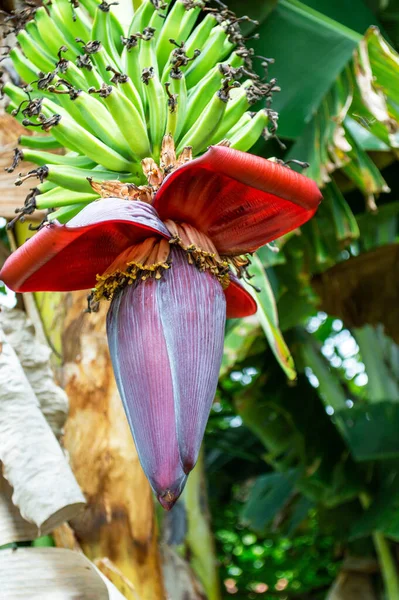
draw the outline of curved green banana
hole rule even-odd
[[[94,194],[93,190],[88,180],[94,176],[96,180],[102,181],[119,179],[120,181],[137,183],[138,179],[134,177],[131,173],[116,173],[111,171],[103,170],[85,169],[69,166],[48,164],[39,168],[32,173],[32,176],[38,176],[64,189],[87,194]],[[65,203],[68,204],[68,196]]]
[[[99,90],[89,90],[90,93],[99,93],[117,125],[132,153],[138,157],[143,158],[150,155],[151,151],[146,126],[134,105],[115,87],[105,85]]]
[[[39,71],[31,61],[21,52],[19,48],[14,48],[10,51],[9,56],[13,63],[14,68],[18,74],[24,82],[29,83],[38,79],[38,75]]]
[[[195,122],[210,100],[220,87],[224,75],[219,64],[209,71],[209,72],[190,92],[187,103],[187,113],[184,125],[185,129],[189,129]]]
[[[67,0],[57,0],[57,2],[53,2],[47,6],[51,16],[60,30],[64,32],[68,40],[71,39],[73,45],[76,44],[76,38],[88,39],[91,29],[91,23],[86,19],[83,11],[79,7],[75,7]]]
[[[186,53],[190,56],[192,56],[195,50],[203,48],[209,39],[210,36],[213,29],[217,24],[217,20],[215,16],[210,13],[208,13],[201,23],[194,30],[189,37],[185,45]]]
[[[115,120],[102,102],[92,95],[82,91],[73,102],[74,102],[86,122],[89,122],[96,136],[103,142],[126,158],[131,158],[131,149],[125,140],[123,135]]]
[[[80,213],[80,211],[88,205],[91,201],[64,206],[52,212],[47,215],[47,221],[51,222],[57,220],[60,224],[64,224],[71,220],[75,216]]]
[[[143,74],[147,99],[147,104],[149,111],[149,128],[152,150],[152,154],[155,159],[159,159],[162,137],[165,131],[167,116],[167,107],[168,101],[167,96],[158,78],[151,68],[147,70],[143,69]]]
[[[63,207],[81,203],[88,203],[98,198],[98,195],[92,189],[90,193],[67,190],[62,187],[58,186],[47,192],[39,194],[35,199],[36,205],[38,209],[43,209]]]
[[[74,166],[78,168],[94,168],[97,164],[86,156],[77,156],[75,155],[71,156],[67,154],[65,155],[56,154],[48,152],[36,150],[25,149],[23,152],[23,158],[28,161],[36,164],[42,166],[49,164],[70,166]]]
[[[56,56],[61,47],[65,45],[65,37],[61,30],[57,26],[53,20],[52,20],[44,7],[39,7],[35,13],[35,21],[42,40],[43,45],[50,51],[52,55]],[[73,46],[68,49],[66,58],[74,59],[74,53],[80,53],[81,49],[78,43],[74,42]]]
[[[194,156],[206,149],[209,144],[209,140],[223,117],[226,107],[227,102],[218,91],[213,97],[211,101],[203,111],[195,123],[185,135],[178,145],[177,151],[178,155],[186,146],[192,146],[192,151]]]
[[[224,59],[227,53],[224,50],[224,44],[227,38],[225,30],[220,25],[214,27],[205,46],[198,57],[191,63],[186,72],[187,89],[191,88],[199,82],[216,64]]]
[[[56,139],[51,136],[42,136],[34,135],[36,136],[21,135],[18,139],[18,144],[24,147],[29,148],[42,150],[57,149],[62,147]]]
[[[166,82],[168,98],[168,110],[166,127],[165,131],[165,135],[170,134],[176,140],[178,140],[184,124],[186,115],[187,96],[187,92],[185,80],[183,73],[179,72],[175,74],[172,69],[170,82]]]
[[[156,58],[160,71],[162,72],[171,52],[171,46],[170,39],[175,39],[179,42],[178,36],[181,25],[181,23],[186,12],[186,8],[184,2],[181,0],[177,0],[171,9],[165,21],[157,40],[156,47]]]
[[[252,86],[253,81],[247,80],[237,89],[232,92],[231,97],[228,103],[224,117],[215,131],[210,141],[211,146],[225,137],[228,131],[234,126],[237,121],[251,105],[247,93],[248,88]]]
[[[83,152],[91,159],[109,169],[115,171],[129,171],[136,172],[137,168],[137,164],[126,159],[118,153],[98,139],[72,120],[69,116],[64,114],[60,115],[59,107],[47,99],[44,99],[42,111],[46,119],[50,119],[59,114],[61,119],[57,119],[57,123],[51,129],[52,135],[62,143],[67,146],[78,152]]]
[[[257,141],[261,136],[268,124],[269,120],[268,114],[266,110],[264,110],[256,113],[250,122],[236,130],[233,134],[228,133],[226,137],[230,142],[232,148],[243,151],[249,150]]]
[[[145,0],[135,12],[131,23],[128,32],[128,36],[134,35],[137,33],[142,32],[145,27],[149,24],[152,17],[155,11],[155,7],[153,3],[149,0]]]

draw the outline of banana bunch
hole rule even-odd
[[[261,135],[272,135],[276,127],[276,114],[270,110],[271,94],[278,90],[275,80],[263,81],[252,71],[252,53],[245,45],[239,26],[240,20],[220,2],[217,9],[206,6],[202,0],[176,0],[172,3],[144,0],[129,23],[122,22],[112,11],[112,2],[93,0],[53,0],[31,12],[32,19],[22,24],[15,18],[18,45],[9,52],[15,69],[24,84],[19,87],[10,82],[3,84],[3,91],[9,98],[8,110],[27,128],[36,134],[21,136],[9,173],[23,160],[35,163],[38,168],[18,177],[16,184],[21,185],[26,179],[35,178],[40,182],[30,192],[16,219],[37,209],[49,209],[47,219],[65,223],[98,197],[90,184],[90,178],[101,181],[115,180],[140,185],[145,182],[140,162],[147,157],[159,162],[162,142],[165,135],[172,136],[178,155],[191,146],[193,158],[202,153],[212,144],[223,143],[242,151],[248,151]],[[266,98],[266,108],[252,113],[253,105]]]

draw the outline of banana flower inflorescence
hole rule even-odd
[[[22,157],[40,165],[16,182],[35,176],[42,181],[29,195],[17,218],[31,213],[36,207],[52,209],[39,231],[6,261],[0,277],[14,291],[65,291],[91,288],[90,307],[103,299],[110,301],[107,323],[108,340],[116,380],[143,468],[163,508],[170,509],[181,493],[189,473],[195,465],[218,381],[226,318],[243,317],[256,312],[256,302],[240,283],[249,263],[246,254],[296,228],[314,215],[321,197],[315,183],[278,162],[245,153],[262,133],[274,133],[266,128],[271,118],[273,130],[276,116],[269,108],[254,114],[246,111],[253,102],[269,96],[276,82],[261,82],[251,69],[250,52],[244,47],[236,20],[226,8],[202,14],[202,3],[177,0],[171,7],[143,2],[127,32],[105,4],[87,0],[73,9],[67,0],[54,0],[47,8],[42,7],[18,34],[20,47],[11,52],[17,72],[31,85],[20,88],[8,82],[3,88],[11,99],[10,110],[28,127],[50,131],[51,136],[25,136],[22,141],[29,150],[16,150],[13,169]],[[65,155],[53,154],[45,150],[58,144],[70,150]],[[242,76],[248,79],[241,85],[237,80]],[[45,45],[40,50],[40,31]],[[58,46],[64,32],[65,44]]]

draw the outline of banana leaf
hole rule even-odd
[[[275,57],[275,64],[270,71],[271,76],[276,77],[283,93],[274,97],[273,108],[279,112],[279,135],[292,139],[302,134],[307,124],[338,76],[344,69],[361,39],[359,34],[296,0],[280,0],[275,9],[259,28],[260,39],[253,42],[255,54]]]
[[[294,363],[289,349],[284,340],[281,332],[279,328],[277,308],[272,288],[260,259],[255,254],[251,260],[251,285],[261,290],[254,295],[258,308],[256,315],[272,350],[277,360],[289,379],[291,380],[295,379],[296,375]],[[251,292],[251,287],[246,283],[247,290]]]

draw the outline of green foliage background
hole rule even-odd
[[[323,189],[324,200],[315,219],[295,234],[278,241],[277,248],[263,248],[253,260],[253,283],[261,288],[258,317],[227,324],[225,356],[216,404],[213,409],[206,436],[206,459],[209,493],[226,598],[324,598],[347,555],[379,560],[379,573],[372,578],[376,593],[391,600],[398,598],[396,567],[392,561],[399,535],[399,437],[399,350],[397,262],[398,234],[399,60],[396,51],[399,39],[399,9],[394,2],[365,1],[347,2],[281,0],[262,3],[245,2],[245,11],[259,22],[259,39],[252,41],[256,54],[276,59],[269,69],[269,77],[276,77],[283,91],[274,97],[272,106],[279,111],[279,135],[286,149],[274,141],[258,143],[253,152],[310,162],[308,173]],[[242,15],[242,4],[234,1],[228,5]],[[381,552],[381,539],[387,553]]]

